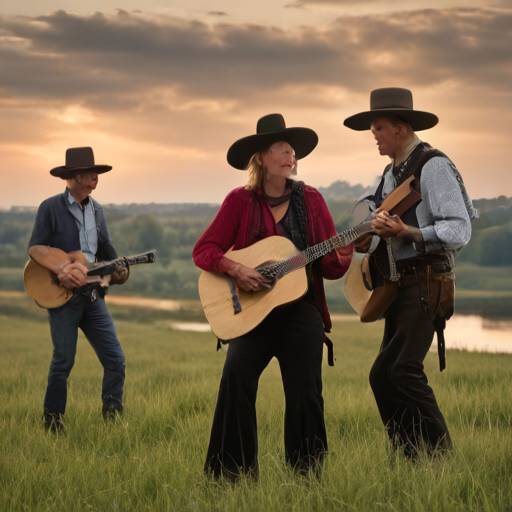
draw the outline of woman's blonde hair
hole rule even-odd
[[[262,156],[263,152],[259,152],[252,155],[248,165],[247,170],[249,174],[247,184],[245,185],[245,189],[254,191],[258,189],[263,187],[265,179],[265,168],[263,164],[263,160]]]

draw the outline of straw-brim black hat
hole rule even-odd
[[[438,122],[438,117],[434,114],[413,109],[413,100],[411,90],[400,88],[380,88],[371,92],[370,103],[370,111],[362,112],[345,119],[344,125],[354,130],[361,131],[371,129],[371,125],[374,120],[383,117],[395,116],[403,119],[409,123],[414,131],[419,131],[426,130],[435,126]]]
[[[50,174],[65,180],[73,178],[77,173],[90,171],[100,175],[111,170],[113,166],[103,165],[96,165],[92,148],[88,147],[82,147],[80,148],[71,148],[66,151],[66,165],[54,168],[50,172]]]
[[[256,134],[245,137],[235,142],[229,149],[227,155],[227,161],[232,167],[242,170],[246,170],[249,164],[251,157],[256,153],[267,150],[273,144],[277,142],[288,142],[295,152],[295,158],[298,160],[303,158],[312,152],[318,143],[318,136],[314,131],[308,128],[298,127],[287,128],[282,114],[271,114],[260,118],[257,124]]]

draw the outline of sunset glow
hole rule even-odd
[[[257,118],[269,113],[282,112],[288,126],[306,126],[318,132],[320,142],[316,150],[298,165],[298,178],[314,186],[326,186],[337,180],[370,185],[388,163],[378,153],[370,132],[353,132],[343,126],[344,118],[369,108],[369,92],[377,87],[398,86],[412,89],[415,108],[435,113],[441,120],[437,127],[417,135],[449,155],[458,167],[473,198],[512,195],[510,124],[512,109],[512,4],[511,0],[447,2],[393,1],[387,2],[344,0],[296,0],[251,2],[194,0],[167,2],[127,0],[123,2],[41,1],[3,6],[0,18],[0,48],[1,170],[4,181],[0,194],[0,209],[16,205],[38,205],[44,198],[62,191],[64,183],[48,174],[51,168],[64,164],[65,152],[68,147],[92,146],[98,164],[113,165],[113,172],[101,177],[96,197],[102,203],[220,202],[229,190],[245,183],[246,174],[228,167],[225,152],[235,140],[255,132]]]

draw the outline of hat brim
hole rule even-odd
[[[229,149],[227,155],[227,161],[233,167],[240,170],[246,170],[249,164],[251,157],[256,153],[267,150],[274,143],[283,141],[289,143],[295,152],[295,158],[299,160],[307,156],[314,150],[318,143],[318,136],[314,131],[308,128],[296,127],[285,129],[279,132],[267,134],[257,134],[245,137],[235,142]]]
[[[112,166],[104,165],[93,165],[95,166],[79,167],[70,167],[62,166],[54,168],[50,172],[51,175],[63,179],[71,179],[78,173],[89,172],[93,172],[97,174],[102,174],[108,172],[112,169]]]
[[[437,125],[439,120],[437,116],[431,113],[407,109],[401,109],[377,109],[359,113],[344,120],[344,125],[354,130],[361,131],[370,130],[372,122],[376,119],[383,117],[395,116],[404,119],[410,124],[413,131],[420,131],[429,129]]]

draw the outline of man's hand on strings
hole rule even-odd
[[[382,238],[387,238],[395,236],[402,238],[409,228],[399,217],[395,215],[391,216],[388,211],[384,210],[380,211],[378,209],[375,213],[375,219],[372,221],[371,226],[375,234]]]
[[[83,264],[76,262],[69,264],[65,266],[61,272],[57,276],[59,280],[61,285],[68,289],[78,288],[87,284],[87,268]]]

